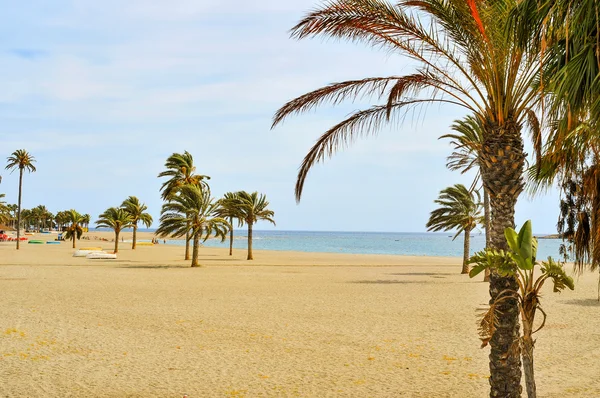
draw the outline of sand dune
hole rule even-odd
[[[487,349],[480,349],[476,333],[476,309],[487,301],[487,285],[460,275],[460,259],[256,251],[254,263],[245,261],[245,252],[237,250],[232,258],[222,249],[201,248],[200,262],[206,267],[192,269],[183,259],[183,248],[166,245],[139,248],[134,252],[124,243],[117,261],[74,259],[68,242],[57,245],[25,245],[19,253],[9,244],[0,244],[0,397],[183,397],[327,397],[484,397],[488,391]],[[549,285],[544,291],[543,304],[549,316],[546,327],[537,336],[536,363],[540,397],[599,397],[600,305],[595,299],[597,275],[587,274],[577,280],[576,291],[553,294]],[[98,243],[82,241],[77,246],[87,246]],[[110,241],[100,245],[112,250]]]

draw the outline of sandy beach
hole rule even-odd
[[[236,250],[231,258],[224,249],[201,248],[200,257],[201,268],[192,268],[183,259],[183,247],[162,245],[131,250],[128,243],[121,244],[118,261],[73,258],[70,241],[55,245],[23,245],[22,250],[14,251],[14,244],[0,243],[0,397],[184,397],[323,397],[484,397],[488,391],[488,349],[481,348],[476,333],[476,310],[487,302],[487,284],[460,274],[460,258],[448,258],[256,251],[254,262],[245,261],[245,250]],[[596,300],[597,274],[586,274],[576,280],[576,290],[553,295],[550,284],[545,287],[542,304],[549,316],[546,326],[537,336],[536,365],[539,397],[600,397],[599,371],[600,305]],[[110,233],[91,233],[92,240],[76,242],[78,247],[99,246],[112,251],[113,243],[96,241],[93,236],[112,238]]]

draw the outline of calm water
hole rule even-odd
[[[449,234],[429,233],[386,233],[364,232],[319,232],[297,231],[254,231],[253,249],[261,250],[320,252],[362,254],[381,254],[431,256],[443,256],[462,257],[463,241],[462,235],[453,241]],[[549,256],[559,258],[558,248],[562,240],[554,239],[539,239],[538,259],[544,259]],[[247,248],[247,238],[246,231],[234,231],[234,248],[243,249]],[[471,252],[482,250],[485,244],[485,238],[483,234],[472,235],[471,242]],[[204,246],[217,247],[228,247],[228,240],[222,243],[218,240],[211,239],[205,242]],[[167,244],[184,245],[184,240],[168,240]]]

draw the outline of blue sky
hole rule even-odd
[[[293,192],[298,165],[321,132],[354,110],[370,105],[366,102],[319,108],[316,112],[290,119],[271,132],[271,116],[283,103],[308,91],[335,81],[410,72],[408,60],[359,44],[317,39],[298,41],[290,39],[288,30],[318,2],[311,0],[204,1],[200,0],[133,0],[127,1],[57,0],[50,2],[36,0],[6,4],[0,26],[0,61],[3,66],[0,76],[0,157],[4,158],[16,149],[25,148],[37,158],[38,172],[24,176],[24,208],[44,204],[52,211],[74,208],[95,217],[110,206],[117,206],[129,195],[139,196],[157,220],[161,206],[158,175],[168,155],[186,150],[193,154],[199,173],[210,175],[213,194],[217,197],[230,190],[256,190],[266,194],[276,215],[278,230],[423,231],[439,191],[450,184],[471,182],[472,175],[462,176],[444,169],[450,146],[436,137],[448,132],[449,123],[465,115],[460,108],[434,107],[409,116],[404,124],[383,129],[376,138],[359,139],[353,146],[313,169],[306,183],[302,203],[296,205]],[[517,207],[517,224],[531,217],[537,232],[555,232],[559,195],[554,191],[532,200],[523,195]],[[8,202],[17,203],[18,174],[4,171],[0,192],[6,193]],[[272,229],[267,223],[257,228]]]

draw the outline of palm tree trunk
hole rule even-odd
[[[479,159],[483,183],[489,194],[491,211],[490,244],[491,248],[508,250],[508,246],[504,236],[504,228],[509,227],[515,228],[514,217],[515,207],[518,197],[523,190],[524,184],[522,179],[525,157],[519,124],[511,120],[506,120],[503,125],[485,125],[485,137]],[[504,300],[496,305],[497,313],[497,328],[490,341],[490,397],[514,398],[521,396],[521,364],[519,348],[519,310],[517,298]],[[518,287],[515,277],[503,277],[493,271],[490,276],[490,304],[494,304],[499,295],[507,290],[517,291]]]
[[[135,250],[136,248],[137,229],[137,225],[133,225],[133,229],[132,246],[132,250]]]
[[[16,249],[19,250],[20,248],[20,238],[21,216],[21,206],[22,194],[22,190],[23,168],[20,168],[19,181],[18,203],[17,216],[17,236]]]
[[[115,230],[115,243],[114,252],[115,254],[118,253],[118,248],[119,240],[120,230]]]
[[[199,246],[200,235],[201,234],[197,233],[193,236],[193,245],[192,262],[191,266],[194,267],[199,267],[200,265],[198,264]]]
[[[468,262],[470,257],[470,235],[471,229],[465,229],[464,234],[464,243],[463,258],[463,262],[461,274],[468,274],[469,272],[469,266]]]
[[[525,377],[526,389],[528,398],[536,398],[536,386],[534,376],[534,363],[533,354],[534,342],[532,338],[532,329],[533,325],[526,319],[522,319],[523,327],[523,354],[522,352],[523,369]]]
[[[230,242],[229,253],[230,257],[232,255],[233,243],[233,218],[231,217],[229,218],[230,222]]]
[[[484,216],[485,230],[486,248],[491,248],[490,232],[489,230],[491,226],[491,219],[490,206],[489,195],[487,190],[484,185],[483,189],[484,193]],[[484,282],[489,282],[490,278],[490,269],[486,267],[484,277]]]
[[[251,222],[248,222],[248,251],[247,260],[253,260],[252,245],[253,226]]]
[[[190,221],[186,222],[186,232],[185,237],[186,243],[185,252],[185,256],[184,260],[190,260],[190,242],[189,229],[190,223],[188,222]]]
[[[72,247],[74,250],[76,247],[76,241],[75,243],[76,238],[75,233],[76,235],[77,231],[75,231],[72,237],[73,242]]]

